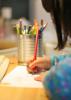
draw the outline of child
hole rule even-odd
[[[36,61],[31,60],[29,61],[28,66],[29,66],[28,69],[33,71],[34,73],[35,71],[36,66],[37,68],[46,69],[50,69],[46,74],[41,76],[35,79],[42,80],[43,82],[44,87],[46,91],[46,92],[48,95],[50,99],[51,100],[71,100],[71,54],[64,54],[66,55],[61,55],[57,56],[53,55],[49,57],[40,57],[35,60]],[[67,41],[68,36],[71,37],[71,0],[41,0],[42,2],[42,4],[46,11],[50,12],[55,24],[57,35],[58,43],[57,47],[59,50],[64,48],[65,45]]]

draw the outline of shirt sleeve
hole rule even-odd
[[[51,66],[53,66],[61,61],[62,61],[67,58],[70,57],[71,57],[71,54],[66,55],[68,54],[64,55],[57,55],[59,56],[52,55],[50,58]]]
[[[71,100],[67,98],[69,97],[70,99],[71,97],[71,87],[70,89],[71,85],[71,58],[69,55],[67,59],[67,57],[66,55],[66,59],[63,60],[63,62],[59,62],[56,66],[51,67],[51,68],[48,72],[44,78],[43,83],[44,87],[47,93],[47,90],[52,98],[51,100],[64,100],[61,98],[65,97],[66,99],[67,100]]]

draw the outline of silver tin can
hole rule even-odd
[[[30,58],[31,57],[35,56],[34,55],[35,41],[36,37],[34,36],[32,36],[28,34],[22,35],[24,34],[18,34],[18,62],[21,63],[27,64],[26,63]],[[37,56],[42,56],[43,52],[42,51],[42,37],[38,39],[38,45]]]

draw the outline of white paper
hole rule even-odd
[[[9,86],[22,87],[27,87],[38,88],[42,88],[43,87],[42,82],[41,82],[34,80],[34,76],[35,77],[38,75],[33,75],[28,73],[26,66],[17,66],[14,70],[5,76],[1,82],[1,83],[5,83],[11,85]]]

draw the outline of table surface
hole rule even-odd
[[[0,100],[48,100],[48,97],[47,97],[44,89],[42,88],[29,88],[21,87],[23,88],[19,87],[12,87],[7,84],[0,84]],[[6,74],[13,70],[14,69],[16,65],[18,65],[16,57],[10,57],[9,60],[10,58],[10,63],[7,71]]]

